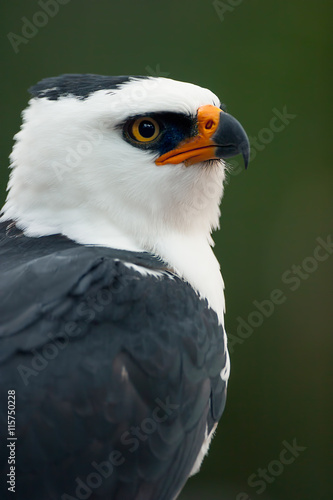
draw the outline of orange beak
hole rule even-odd
[[[212,105],[205,105],[198,108],[197,119],[197,124],[198,132],[196,136],[185,140],[176,148],[162,155],[155,161],[156,165],[175,164],[183,163],[187,166],[200,162],[216,159],[225,159],[242,152],[246,167],[249,159],[249,142],[246,134],[243,128],[237,120],[217,107]]]

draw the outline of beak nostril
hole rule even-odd
[[[213,127],[214,123],[214,121],[212,120],[208,120],[205,125],[205,128],[209,130],[210,129]]]

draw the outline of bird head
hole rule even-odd
[[[131,249],[153,250],[159,235],[174,232],[203,234],[208,240],[211,230],[219,225],[219,205],[223,191],[225,168],[224,160],[242,153],[246,167],[249,159],[249,142],[244,130],[238,121],[222,109],[219,99],[209,90],[195,85],[165,78],[145,77],[111,77],[95,75],[64,75],[59,77],[44,79],[30,89],[32,98],[23,114],[23,123],[11,155],[11,173],[8,196],[3,211],[3,219],[11,219],[30,236],[61,233],[81,243],[104,244]]]

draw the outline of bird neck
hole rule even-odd
[[[138,224],[136,237],[129,231],[114,222],[101,211],[80,207],[79,214],[72,210],[58,209],[63,212],[60,217],[45,209],[36,213],[19,213],[11,214],[10,210],[6,211],[1,220],[15,219],[17,225],[27,236],[36,237],[59,233],[64,235],[80,244],[102,246],[131,251],[147,251],[157,255],[167,262],[175,274],[189,282],[202,298],[207,299],[208,303],[216,312],[222,325],[225,306],[223,290],[224,286],[218,262],[211,248],[212,241],[209,235],[198,232],[190,231],[186,233],[175,228],[147,226]]]

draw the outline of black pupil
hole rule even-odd
[[[152,137],[154,135],[155,131],[155,127],[153,123],[147,120],[145,120],[141,122],[139,126],[139,132],[141,135],[143,137],[147,139]]]

